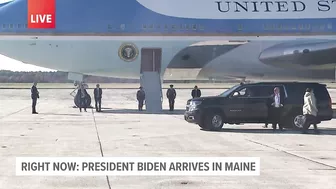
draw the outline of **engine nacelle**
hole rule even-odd
[[[330,41],[326,40],[322,41],[307,41],[303,42],[298,40],[293,42],[287,42],[277,45],[271,47],[264,50],[260,53],[259,60],[264,63],[270,65],[282,68],[294,67],[293,68],[297,67],[312,68],[317,67],[321,68],[322,65],[333,65],[333,68],[336,64],[336,41]]]

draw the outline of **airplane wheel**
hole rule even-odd
[[[77,94],[74,99],[74,102],[77,107],[80,107],[80,96]],[[85,101],[86,108],[87,107],[91,107],[91,97],[89,94],[87,98]]]

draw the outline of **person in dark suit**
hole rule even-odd
[[[171,84],[169,89],[167,91],[166,95],[169,101],[169,110],[172,111],[174,110],[174,106],[176,95],[176,90],[174,89],[172,84]]]
[[[101,88],[100,87],[100,86],[101,85],[97,84],[95,89],[94,90],[94,94],[95,104],[96,110],[97,112],[101,112],[101,105],[102,93],[103,93]]]
[[[199,87],[197,86],[195,86],[191,93],[192,98],[196,98],[201,97],[201,90],[197,88]]]
[[[32,114],[38,114],[38,112],[36,110],[37,99],[39,98],[39,92],[37,88],[37,82],[34,82],[34,83],[31,89],[32,106]]]
[[[280,89],[281,88],[278,87],[274,88],[274,94],[272,94],[270,99],[269,100],[268,109],[269,107],[269,118],[272,125],[273,130],[276,130],[277,125],[279,125],[279,130],[283,130],[282,126],[279,124],[282,113],[282,111],[284,99],[280,94]],[[265,124],[265,125],[266,126],[268,123]]]
[[[80,88],[78,90],[78,95],[80,95],[80,107],[79,105],[80,112],[82,112],[82,108],[84,108],[84,111],[87,112],[86,107],[87,109],[86,105],[86,101],[88,96],[88,94],[83,84],[81,84]]]
[[[139,111],[142,111],[143,109],[144,102],[145,98],[145,92],[141,86],[140,86],[138,91],[137,92],[138,108]]]

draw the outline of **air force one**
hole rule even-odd
[[[101,76],[109,76],[125,78],[139,78],[142,72],[150,70],[159,72],[162,76],[168,70],[198,70],[195,77],[200,79],[233,77],[242,78],[296,79],[321,79],[334,80],[335,76],[336,56],[336,0],[238,0],[234,1],[214,0],[55,0],[54,28],[30,28],[28,22],[43,22],[51,19],[42,14],[33,16],[29,14],[29,0],[15,0],[0,5],[0,54],[29,64],[67,72]]]

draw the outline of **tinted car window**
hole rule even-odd
[[[237,89],[240,85],[237,85],[227,90],[218,96],[222,96],[225,97],[232,93],[233,91]]]
[[[236,92],[239,92],[239,96],[245,96],[246,94],[246,88],[244,88]]]
[[[314,87],[313,86],[314,93],[316,98],[322,101],[329,101],[330,97],[328,91],[326,87],[322,85],[318,85]]]
[[[273,93],[273,88],[275,87],[269,86],[255,86],[251,87],[251,89],[253,96],[251,97],[270,97]]]
[[[289,97],[294,100],[294,99],[302,101],[303,104],[303,100],[305,92],[305,91],[308,86],[304,85],[286,85],[286,89]]]
[[[233,96],[237,98],[238,96],[238,98],[245,97],[250,97],[252,94],[252,90],[251,92],[250,87],[246,87],[242,88],[236,91],[235,92]]]
[[[290,85],[286,86],[286,87],[288,94],[291,98],[291,99],[300,100],[303,104],[303,100],[305,92],[308,87],[313,89],[314,91],[314,93],[318,103],[322,101],[323,102],[328,102],[330,98],[329,94],[326,87],[324,85],[318,84],[292,84],[294,85]]]

